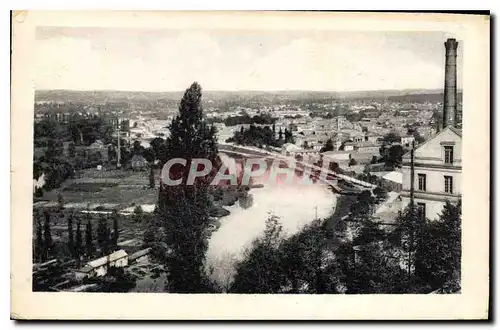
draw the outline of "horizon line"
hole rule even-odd
[[[374,92],[388,92],[421,91],[440,91],[444,92],[444,88],[410,88],[406,89],[385,89],[363,90],[348,90],[344,91],[332,90],[318,90],[296,89],[268,90],[253,90],[249,89],[233,90],[202,90],[202,92],[244,92],[265,93],[288,92],[306,92],[329,93],[351,93]],[[72,92],[113,92],[136,93],[150,93],[154,94],[169,93],[180,93],[185,92],[188,88],[181,90],[157,91],[126,90],[114,89],[71,89],[58,88],[54,89],[35,89],[35,92],[65,91]],[[457,92],[462,92],[463,88],[457,88]]]

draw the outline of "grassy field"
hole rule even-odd
[[[62,184],[60,188],[46,192],[42,198],[44,200],[57,201],[58,195],[61,194],[65,203],[91,203],[118,204],[124,207],[132,205],[147,204],[155,204],[157,200],[157,190],[149,188],[149,173],[146,171],[138,172],[114,169],[110,169],[99,171],[95,169],[87,169],[78,172],[75,178],[67,180]]]

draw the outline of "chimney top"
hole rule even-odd
[[[458,43],[455,38],[448,38],[444,44],[448,52],[452,50],[456,51],[458,46]]]

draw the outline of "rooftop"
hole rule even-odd
[[[102,266],[109,262],[111,262],[127,257],[128,255],[125,250],[121,249],[121,250],[116,251],[107,256],[102,257],[98,259],[88,262],[84,267],[77,271],[85,273],[89,272],[94,269]]]

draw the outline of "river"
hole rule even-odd
[[[244,259],[245,251],[251,247],[252,242],[264,232],[266,219],[272,214],[280,218],[283,229],[284,236],[290,236],[299,231],[308,223],[317,218],[325,218],[333,213],[336,202],[336,197],[328,187],[322,184],[304,185],[297,184],[289,185],[264,184],[264,188],[254,188],[250,192],[253,196],[253,203],[250,208],[244,209],[237,204],[226,208],[231,212],[228,216],[221,218],[221,227],[213,233],[210,239],[206,257],[206,266],[210,274],[210,278],[223,288],[227,288],[233,280],[236,263]]]

